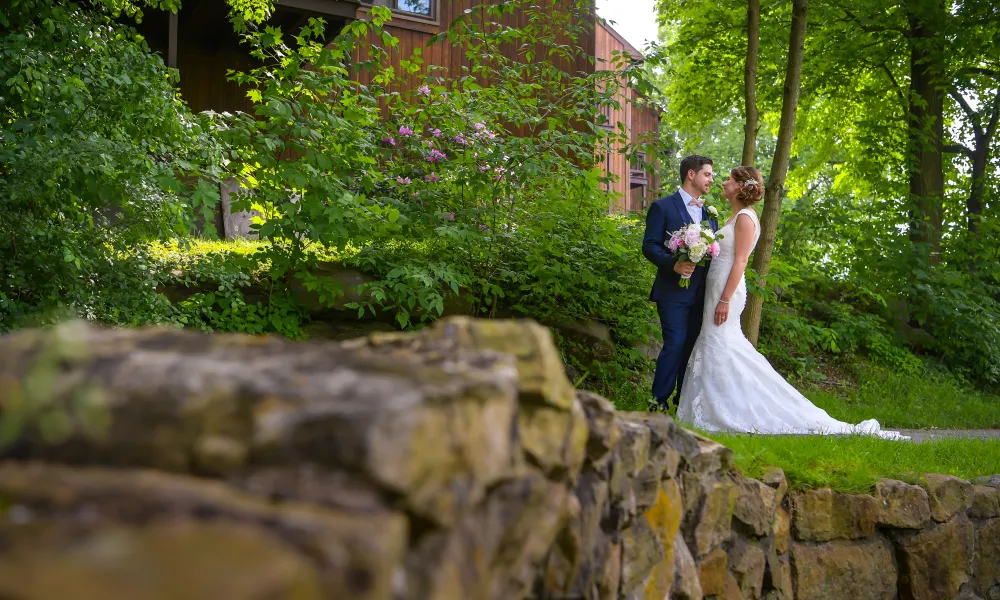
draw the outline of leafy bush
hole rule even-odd
[[[191,195],[180,182],[179,174],[199,175],[198,165],[212,163],[215,146],[206,128],[178,99],[171,74],[131,29],[114,23],[110,4],[98,2],[85,10],[74,3],[20,0],[3,11],[4,28],[0,30],[0,262],[0,331],[27,320],[49,319],[62,307],[115,324],[134,324],[155,319],[161,300],[156,297],[145,254],[138,248],[143,241],[185,231],[193,206],[215,205],[217,198],[204,183]]]
[[[329,44],[323,44],[323,22],[314,20],[287,43],[280,31],[269,28],[247,34],[263,67],[233,77],[250,88],[256,114],[228,118],[224,138],[232,148],[231,174],[248,184],[236,208],[253,209],[262,215],[255,229],[266,243],[262,253],[274,285],[289,286],[296,279],[332,303],[342,290],[332,281],[316,275],[317,255],[306,249],[317,244],[381,279],[366,286],[364,300],[354,305],[360,315],[390,311],[403,328],[443,315],[446,307],[483,316],[506,314],[528,315],[553,324],[593,318],[611,326],[619,341],[638,342],[648,338],[652,311],[646,299],[652,269],[639,257],[640,226],[632,220],[607,218],[608,200],[596,162],[612,139],[624,142],[624,132],[610,132],[594,123],[602,105],[615,104],[614,92],[628,73],[621,57],[615,70],[595,71],[579,42],[586,3],[553,13],[525,1],[485,6],[466,15],[443,35],[459,47],[472,49],[468,77],[439,76],[416,56],[403,58],[400,71],[422,82],[412,90],[385,65],[394,41],[381,29],[390,13],[376,6],[370,22],[353,22]],[[536,16],[533,27],[498,29],[496,24],[514,10]],[[368,58],[358,66],[353,62],[363,44]],[[367,47],[368,38],[381,41],[381,46]],[[519,48],[513,58],[500,48]],[[355,253],[341,253],[348,246],[361,249]]]

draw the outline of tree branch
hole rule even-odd
[[[862,24],[862,20],[854,13],[851,10],[841,7],[848,19],[838,19],[838,21],[845,22],[849,22],[858,27],[863,31],[867,33],[883,33],[888,32],[897,33],[906,38],[908,32],[902,28],[892,27],[874,27],[876,26]]]
[[[906,97],[899,83],[894,76],[891,70],[888,66],[886,62],[882,62],[879,66],[887,75],[895,90],[904,109],[907,105]]]
[[[959,93],[956,89],[952,88],[949,93],[961,107],[967,116],[974,129],[974,132],[977,142],[983,137],[984,133],[979,123],[978,114],[971,107],[963,95]]]
[[[982,75],[988,77],[1000,80],[1000,71],[994,69],[986,68],[974,68],[976,67],[963,70],[963,72],[974,74]]]
[[[996,131],[999,121],[1000,123],[1000,89],[999,87],[995,95],[992,107],[992,113],[985,134],[985,139],[986,145],[990,143]]]
[[[962,153],[966,155],[971,159],[973,156],[973,151],[965,145],[960,143],[954,144],[949,144],[942,147],[943,152],[948,153]]]

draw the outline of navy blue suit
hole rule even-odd
[[[672,195],[653,202],[648,209],[642,250],[645,257],[658,268],[649,299],[656,303],[661,324],[663,347],[658,355],[652,388],[653,397],[665,408],[667,400],[674,390],[680,391],[687,363],[700,331],[705,297],[705,281],[707,274],[707,266],[697,266],[686,289],[679,286],[680,276],[673,269],[676,260],[665,244],[670,234],[693,222],[680,194],[676,192]],[[707,212],[703,208],[702,221],[708,220],[713,230],[717,230],[718,225],[715,219],[709,220]]]

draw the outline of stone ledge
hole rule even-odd
[[[56,444],[31,427],[20,443],[0,457],[0,596],[63,600],[68,588],[81,600],[171,599],[168,589],[193,599],[259,600],[264,597],[392,600],[629,599],[779,599],[1000,598],[1000,475],[968,481],[928,474],[920,486],[883,480],[868,494],[838,494],[826,489],[790,493],[781,469],[770,469],[758,482],[733,472],[733,452],[656,414],[620,412],[598,395],[572,390],[547,331],[533,323],[451,318],[415,334],[381,334],[341,343],[294,344],[277,339],[204,335],[172,330],[104,330],[76,324],[45,332],[29,331],[0,337],[0,405],[5,411],[26,401],[72,405],[82,399],[104,406],[111,421],[106,437],[93,438],[80,426]],[[161,577],[138,589],[124,578],[137,563],[176,574],[178,588]],[[42,373],[53,383],[44,397],[26,383]],[[102,548],[104,565],[85,560],[86,549]]]

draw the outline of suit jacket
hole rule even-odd
[[[680,275],[672,270],[676,260],[665,244],[672,233],[693,222],[679,191],[653,202],[648,209],[642,250],[645,257],[657,267],[657,273],[649,297],[651,301],[667,300],[682,301],[694,299],[699,294],[704,292],[704,282],[707,272],[707,266],[696,267],[688,288],[683,288],[679,286]],[[713,231],[718,229],[717,220],[708,218],[708,212],[703,208],[703,221],[708,220]]]

